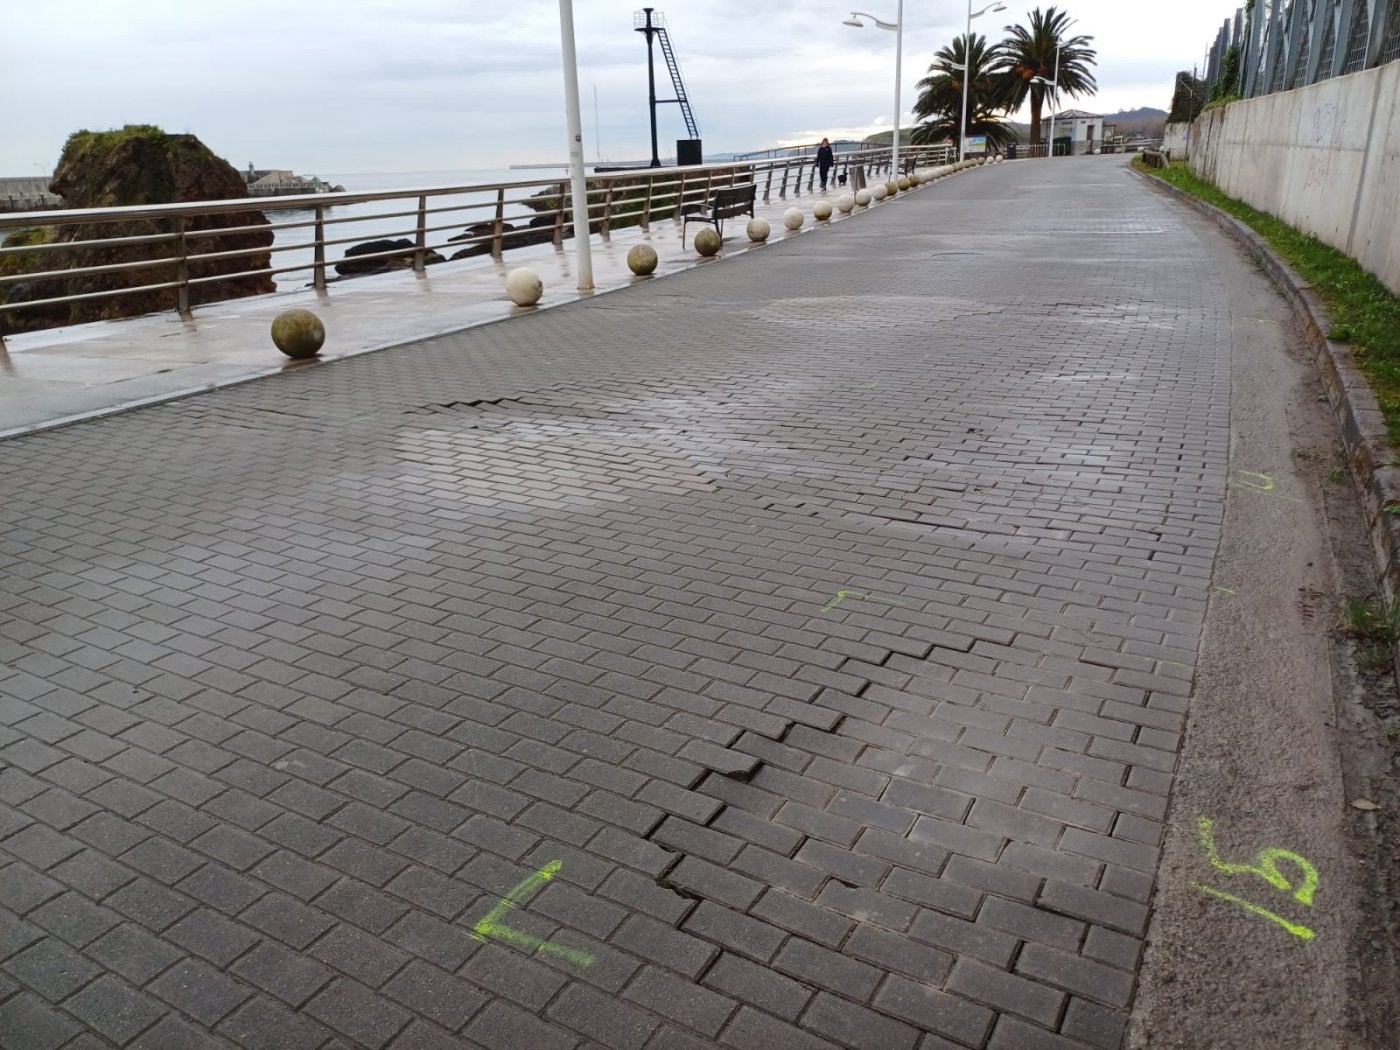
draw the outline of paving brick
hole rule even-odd
[[[7,1050],[55,1050],[82,1029],[71,1020],[48,1009],[43,1002],[28,994],[20,994],[0,1004],[0,1046]]]
[[[922,982],[912,981],[898,975],[892,975],[883,985],[872,1004],[880,1011],[909,1022],[928,1032],[945,1035],[967,1046],[981,1047],[996,1015],[991,1009],[957,996],[947,994]]]
[[[463,1032],[466,1037],[490,1050],[573,1050],[579,1043],[578,1037],[555,1026],[543,1022],[504,1003],[494,1002],[487,1005]]]
[[[334,977],[332,970],[304,954],[294,952],[274,942],[264,941],[233,964],[229,971],[244,981],[272,994],[294,1008],[299,1007]]]
[[[253,998],[226,1018],[220,1025],[218,1032],[249,1050],[261,1047],[276,1047],[288,1050],[315,1050],[325,1044],[330,1035],[329,1030],[308,1018],[296,1014],[259,995]]]
[[[788,940],[773,962],[774,968],[803,982],[843,994],[859,1001],[869,1000],[880,980],[881,973],[877,968],[799,938],[793,938]]]
[[[165,938],[220,967],[224,967],[259,940],[258,935],[206,908],[199,908],[165,931]]]
[[[136,985],[143,985],[180,958],[182,953],[144,930],[130,925],[120,925],[84,948],[85,954]]]
[[[764,963],[770,962],[787,936],[771,926],[707,901],[703,901],[686,919],[683,926],[685,930],[726,949]]]
[[[46,938],[9,958],[4,965],[4,970],[32,990],[55,1002],[62,1000],[104,971],[55,938]]]
[[[664,970],[648,966],[639,971],[624,993],[624,997],[652,1012],[676,1021],[713,1039],[740,1005],[734,999],[701,988]]]
[[[741,1050],[752,1047],[762,1047],[766,1050],[836,1050],[837,1044],[784,1023],[748,1007],[742,1007],[721,1036],[721,1044]]]
[[[134,989],[118,977],[108,975],[97,979],[64,1003],[64,1008],[104,1037],[120,1045],[132,1039],[163,1016],[167,1012],[148,996]]]
[[[355,982],[341,978],[313,998],[304,1008],[305,1012],[356,1043],[375,1050],[388,1044],[391,1039],[408,1024],[412,1015]]]
[[[1092,1002],[1077,998],[1071,998],[1061,1030],[1064,1035],[1107,1050],[1116,1050],[1121,1046],[1128,1018],[1122,1011],[1113,1010]]]
[[[946,991],[986,1004],[997,1010],[1013,1013],[1050,1028],[1055,1028],[1066,998],[1064,994],[1056,990],[989,966],[970,958],[959,958],[945,986]]]
[[[184,960],[168,969],[148,986],[151,993],[207,1027],[212,1027],[246,1000],[250,994],[247,988],[227,978],[201,962],[194,960]]]
[[[109,909],[94,904],[75,892],[68,892],[43,904],[29,913],[28,918],[35,925],[57,936],[72,946],[81,948],[120,923],[122,917]]]
[[[1145,905],[1107,893],[1103,893],[1084,887],[1052,881],[1047,881],[1038,899],[1038,904],[1045,909],[1078,918],[1140,937],[1145,929],[1148,911]]]
[[[647,1014],[580,984],[567,986],[546,1011],[546,1016],[558,1024],[586,1036],[606,1041],[608,1045],[623,1050],[642,1050],[651,1035],[658,1026],[658,1022]]]
[[[1027,944],[1017,960],[1017,972],[1047,983],[1060,987],[1113,1008],[1123,1009],[1130,1005],[1134,983],[1132,975],[1081,957],[1074,953],[1044,944]]]
[[[931,944],[955,955],[975,957],[997,966],[1008,967],[1016,948],[1017,938],[987,927],[935,911],[924,911],[917,917],[909,934],[919,941]]]
[[[453,1031],[460,1029],[486,1004],[487,998],[468,984],[429,964],[415,960],[411,962],[383,987],[384,992],[422,1017],[428,1018]]]
[[[410,960],[407,954],[394,948],[348,924],[341,924],[329,932],[311,947],[309,954],[368,987],[377,988],[402,968]]]
[[[750,911],[752,915],[818,943],[833,948],[838,948],[855,924],[839,913],[770,888]]]
[[[919,1030],[906,1024],[834,996],[826,992],[819,992],[801,1019],[802,1026],[834,1039],[841,1045],[870,1050],[911,1050],[919,1040]]]

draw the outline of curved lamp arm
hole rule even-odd
[[[877,28],[889,31],[897,31],[899,27],[898,23],[886,22],[869,13],[852,11],[850,18],[843,20],[843,24],[861,29],[866,25],[860,18],[868,18]]]

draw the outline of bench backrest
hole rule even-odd
[[[713,214],[717,216],[730,217],[750,210],[754,205],[756,193],[756,185],[751,184],[746,186],[726,187],[715,190],[711,208]]]

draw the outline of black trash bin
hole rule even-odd
[[[1005,158],[1011,160],[1017,159],[1017,146],[1015,143],[1007,144]]]

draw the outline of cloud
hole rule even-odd
[[[508,164],[562,160],[566,154],[558,5],[551,0],[521,0],[501,5],[469,0],[248,0],[229,6],[174,0],[50,0],[8,5],[0,41],[0,97],[10,100],[0,151],[0,176],[50,170],[71,131],[141,122],[194,133],[235,163],[290,167],[309,172],[399,171],[502,167]],[[663,9],[707,153],[761,149],[810,136],[860,134],[888,125],[893,100],[895,33],[842,26],[854,0],[680,0]],[[1235,4],[1213,0],[1178,0],[1168,10],[1106,0],[1072,0],[1067,6],[1099,51],[1099,96],[1075,104],[1100,111],[1147,105],[1167,108],[1175,70],[1193,66]],[[623,160],[650,156],[645,39],[633,30],[633,7],[610,0],[573,0],[586,155]],[[931,10],[910,1],[905,6],[900,107],[908,112],[933,53],[964,30],[955,5]],[[661,105],[658,114],[662,153],[686,134],[676,105]],[[998,38],[1003,24],[1023,21],[1030,4],[1010,3],[1011,10],[975,21],[974,30]],[[673,98],[668,74],[657,53],[658,98]],[[866,0],[884,19],[895,18],[891,0]]]

